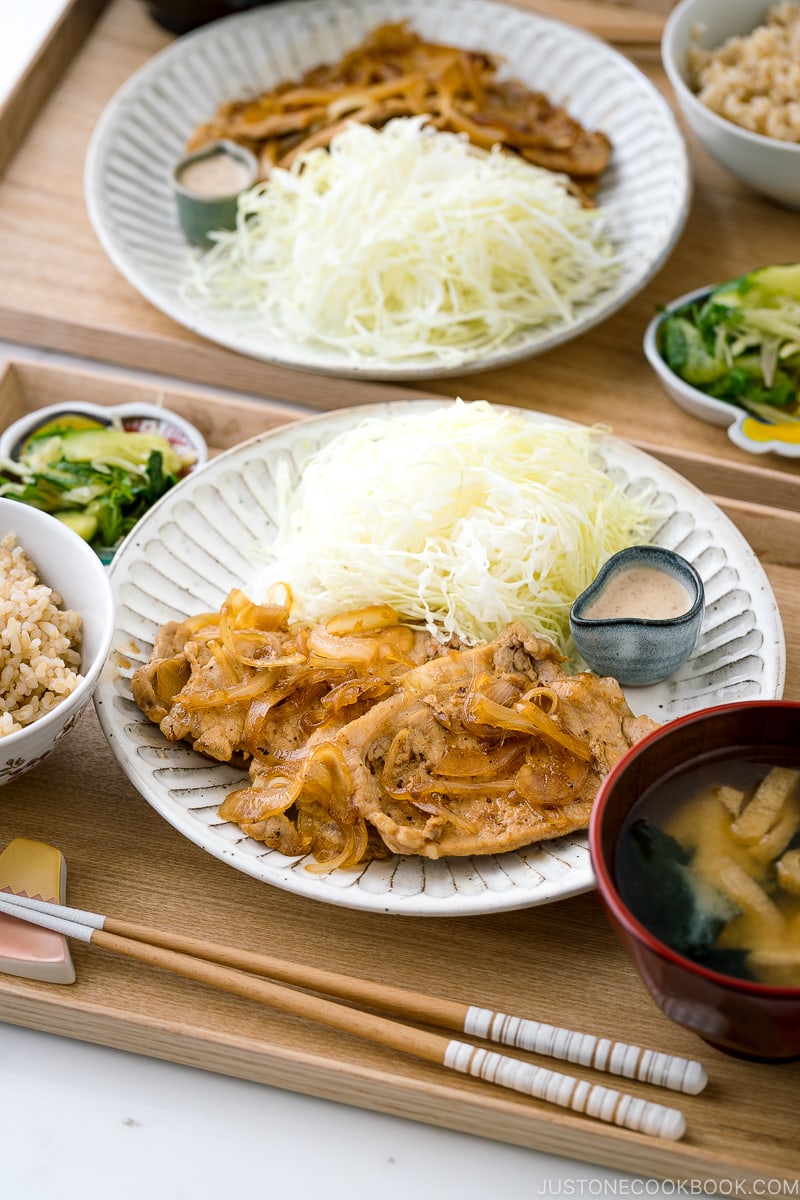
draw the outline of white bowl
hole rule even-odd
[[[62,594],[64,607],[78,611],[83,619],[82,678],[74,691],[51,710],[29,725],[0,739],[0,785],[9,782],[41,762],[73,727],[93,693],[102,667],[108,654],[114,627],[114,600],[107,572],[96,555],[80,537],[56,518],[20,502],[0,498],[0,541],[10,532],[35,565],[40,581]]]
[[[8,426],[0,435],[0,458],[15,458],[20,446],[28,436],[45,424],[61,416],[80,414],[104,424],[111,422],[118,423],[127,429],[142,430],[159,434],[164,437],[182,454],[194,454],[196,468],[207,462],[208,450],[205,440],[199,430],[187,420],[162,406],[144,402],[132,402],[112,407],[86,402],[71,402],[51,405],[29,412]]]
[[[739,410],[727,402],[708,396],[701,390],[686,382],[671,370],[661,355],[658,345],[658,331],[662,322],[669,313],[706,296],[714,285],[708,285],[684,294],[672,301],[650,321],[646,329],[643,343],[645,355],[668,395],[680,407],[692,415],[706,422],[726,427],[733,423]]]
[[[792,458],[800,457],[800,442],[795,441],[789,429],[786,437],[780,437],[781,427],[775,426],[775,437],[764,438],[764,424],[733,404],[717,399],[688,383],[672,371],[660,353],[658,342],[658,331],[667,314],[706,297],[715,285],[707,285],[680,296],[672,301],[650,321],[645,332],[643,344],[645,356],[670,398],[682,409],[700,420],[726,428],[731,441],[742,449],[759,455],[769,452]],[[751,436],[757,427],[759,437]]]
[[[770,6],[767,0],[681,0],[671,13],[665,25],[661,46],[662,61],[682,113],[689,127],[713,157],[735,177],[758,192],[792,208],[800,208],[800,144],[774,139],[749,131],[718,115],[700,101],[688,83],[687,54],[690,44],[713,50],[734,35],[746,35],[763,22]]]

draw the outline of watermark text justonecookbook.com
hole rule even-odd
[[[716,1197],[800,1197],[800,1179],[781,1179],[772,1177],[745,1179],[732,1177],[715,1180],[660,1180],[634,1179],[628,1180],[569,1178],[541,1182],[535,1194],[540,1197],[615,1197],[619,1196],[640,1197],[656,1196],[695,1197],[711,1196]]]

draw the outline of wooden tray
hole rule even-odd
[[[584,421],[608,421],[619,435],[633,440],[644,434],[655,444],[696,451],[741,465],[753,460],[729,441],[725,431],[683,414],[666,398],[644,358],[641,346],[645,326],[657,305],[696,286],[739,274],[759,264],[796,258],[796,215],[768,203],[731,180],[692,140],[689,145],[696,172],[694,202],[685,233],[662,272],[621,311],[581,338],[579,356],[571,343],[530,360],[487,373],[425,383],[424,389],[331,379],[261,363],[203,341],[154,309],[120,276],[102,250],[90,226],[83,199],[83,159],[92,131],[108,101],[131,73],[172,39],[149,20],[142,0],[111,0],[0,181],[0,252],[4,284],[0,294],[0,337],[323,409],[376,401],[399,395],[438,394],[530,406]],[[656,38],[661,16],[672,7],[671,0],[640,0],[636,7],[577,0],[519,0],[517,5],[586,22],[596,13],[594,28],[619,37],[636,18],[647,23],[648,47],[625,47],[670,100],[672,96],[658,61]],[[798,474],[798,463],[776,458],[770,463],[776,472]]]
[[[742,1181],[740,1195],[754,1179],[799,1180],[800,1166],[794,1119],[800,1064],[750,1064],[722,1055],[664,1018],[650,1000],[590,894],[540,908],[476,918],[428,919],[393,917],[334,908],[268,887],[227,867],[182,838],[141,798],[123,775],[89,710],[49,760],[0,792],[0,848],[19,835],[53,842],[68,860],[68,899],[73,904],[418,989],[703,1059],[711,1082],[702,1096],[679,1098],[688,1120],[688,1134],[680,1143],[663,1143],[569,1114],[417,1061],[82,946],[72,947],[79,981],[66,988],[0,976],[0,1020],[161,1058],[637,1173],[683,1180]],[[800,598],[799,481],[750,464],[745,471],[706,458],[671,452],[670,463],[716,496],[758,550],[778,599],[785,624],[789,655],[786,696],[800,699]],[[15,361],[0,380],[0,425],[56,399],[83,398],[112,404],[137,398],[161,401],[198,423],[216,450],[298,414],[254,400],[215,400],[186,388],[159,389],[118,379]],[[666,1094],[632,1083],[630,1091],[663,1101]],[[776,486],[783,508],[769,502]]]
[[[99,14],[107,4],[107,0],[68,0],[63,10],[0,106],[0,176],[36,118],[46,99],[56,87],[67,67],[88,36]]]

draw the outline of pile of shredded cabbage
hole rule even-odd
[[[519,620],[570,655],[569,609],[611,554],[632,544],[650,541],[661,518],[656,500],[629,496],[608,474],[600,452],[608,431],[551,422],[537,423],[518,413],[479,402],[457,402],[396,417],[371,417],[331,440],[309,459],[295,488],[287,472],[278,472],[278,530],[259,589],[284,580],[293,592],[292,619],[319,621],[346,609],[387,602],[411,623],[445,641],[454,635],[468,644],[492,639],[510,621]]]
[[[567,178],[533,166],[513,154],[476,152],[463,137],[425,127],[425,117],[396,118],[380,130],[353,123],[332,141],[330,150],[315,149],[240,197],[236,230],[214,233],[215,246],[196,260],[183,297],[208,308],[257,312],[266,332],[336,348],[356,360],[375,358],[388,362],[420,357],[450,365],[505,344],[516,332],[572,318],[576,309],[612,283],[619,271],[601,209],[584,208],[569,190]]]

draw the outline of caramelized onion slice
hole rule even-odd
[[[534,726],[539,733],[548,740],[556,743],[587,763],[592,761],[592,751],[587,742],[581,740],[560,727],[555,721],[534,703],[527,701],[522,701],[515,705],[515,709]]]
[[[433,775],[459,779],[492,776],[508,773],[515,760],[520,758],[524,752],[524,748],[519,741],[511,741],[484,751],[477,747],[450,747],[432,768]]]
[[[316,627],[308,632],[307,643],[311,663],[331,663],[341,665],[362,666],[366,664],[397,663],[410,663],[409,656],[415,644],[415,634],[408,626],[396,625],[378,630],[372,636],[354,635],[337,636],[331,633],[328,627]]]
[[[306,761],[305,772],[307,777],[313,775],[317,788],[322,792],[316,798],[339,823],[351,824],[356,823],[360,816],[358,809],[353,803],[350,776],[340,750],[330,742],[323,742],[310,751]]]
[[[229,593],[220,610],[220,621],[229,625],[231,629],[261,630],[267,632],[275,632],[287,627],[289,616],[289,606],[283,603],[273,603],[261,605],[252,602],[240,589],[236,588]]]
[[[177,632],[186,640],[199,635],[219,637],[219,612],[205,612],[187,618],[181,623]]]
[[[302,666],[306,660],[298,650],[276,655],[272,652],[273,646],[269,635],[259,635],[249,631],[247,633],[237,632],[232,635],[230,643],[230,651],[240,665],[257,669]]]
[[[287,653],[281,643],[286,640],[288,609],[280,605],[257,605],[251,602],[240,589],[233,589],[222,605],[219,616],[219,637],[232,659],[241,665],[259,667],[264,665],[277,666],[297,665],[303,661],[303,657],[295,646],[289,641]],[[279,632],[285,634],[283,639],[278,638],[276,648],[276,636]],[[275,652],[279,648],[285,652]]]
[[[340,852],[332,857],[322,859],[318,858],[316,862],[306,864],[304,869],[313,874],[326,874],[338,869],[343,869],[357,865],[364,859],[368,846],[368,834],[364,820],[360,819],[355,825],[346,826],[342,828],[342,848]],[[317,853],[312,845],[312,853]]]
[[[225,646],[219,641],[211,639],[206,644],[209,655],[215,662],[224,680],[231,685],[238,683],[241,679],[241,671],[235,661],[231,657]]]
[[[558,693],[552,688],[545,686],[537,686],[524,693],[520,698],[522,702],[536,702],[537,706],[542,708],[542,701],[548,701],[548,707],[542,710],[551,716],[558,707],[559,701]]]
[[[349,678],[331,688],[329,692],[323,697],[322,702],[325,709],[335,713],[364,699],[378,700],[387,694],[391,686],[383,679],[368,675],[359,675],[353,678]]]
[[[289,779],[284,775],[281,781],[277,773],[271,786],[259,781],[258,785],[237,789],[226,796],[219,808],[219,814],[222,819],[236,823],[261,821],[277,814],[285,812],[294,802],[294,789]]]
[[[272,670],[263,670],[238,681],[227,687],[196,691],[179,696],[179,701],[187,711],[205,710],[256,699],[261,696],[273,686],[275,676]]]
[[[448,779],[438,778],[434,780],[417,780],[401,787],[393,786],[384,779],[382,781],[383,789],[394,800],[416,805],[433,797],[445,796],[454,798],[479,796],[488,798],[507,796],[514,788],[514,779],[510,776],[499,780],[466,781],[454,778]]]
[[[429,799],[427,800],[411,800],[410,802],[414,808],[426,814],[443,818],[458,829],[473,834],[477,832],[477,825],[473,822],[468,821],[455,812],[448,806],[442,802]]]
[[[417,96],[424,95],[426,88],[426,79],[422,72],[412,72],[372,84],[351,89],[342,89],[338,97],[330,101],[327,107],[327,115],[330,120],[336,120],[367,104],[383,101],[400,94]]]
[[[514,789],[525,799],[537,806],[559,806],[569,803],[579,795],[588,780],[590,768],[588,764],[569,753],[550,752],[546,755],[532,758],[521,766],[514,779]]]
[[[401,728],[395,734],[384,759],[382,774],[382,783],[388,792],[390,788],[389,782],[396,768],[398,756],[407,749],[409,742],[409,732],[407,728]]]
[[[156,697],[167,709],[174,702],[175,698],[189,681],[191,674],[189,663],[182,657],[175,657],[162,660],[158,663],[154,672],[153,690]]]
[[[590,747],[561,728],[535,704],[529,701],[519,702],[512,708],[497,704],[480,694],[473,693],[467,698],[465,709],[468,719],[476,724],[529,735],[538,734],[550,742],[558,744],[585,761],[590,761],[592,756]]]
[[[509,706],[520,698],[520,689],[515,680],[506,676],[493,677],[487,676],[472,690],[479,691],[489,699],[504,706]]]
[[[399,624],[396,610],[388,604],[377,604],[350,611],[337,614],[325,623],[326,631],[336,637],[369,633]]]

